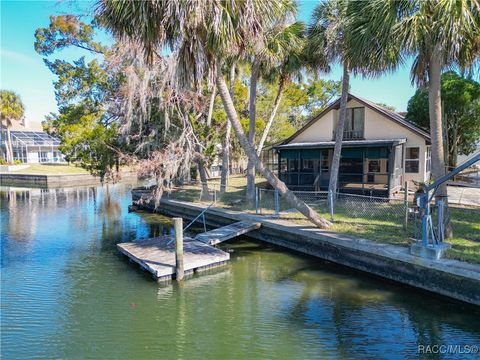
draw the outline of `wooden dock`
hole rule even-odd
[[[175,242],[171,236],[162,236],[141,241],[117,244],[117,248],[125,255],[138,264],[144,269],[152,273],[154,277],[157,281],[168,281],[175,277]],[[200,271],[225,264],[230,258],[230,254],[200,241],[185,236],[184,241],[184,268],[185,274],[190,274],[196,271]]]
[[[225,241],[244,234],[253,230],[260,228],[261,224],[260,222],[241,221],[229,225],[206,232],[195,235],[195,239],[203,243],[210,245],[215,245]]]

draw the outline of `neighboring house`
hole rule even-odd
[[[381,196],[388,196],[401,189],[405,181],[425,182],[430,176],[430,136],[426,131],[405,120],[403,116],[364,99],[349,94],[347,108],[347,119],[343,136],[338,188],[340,192],[356,193]],[[338,120],[340,99],[338,99],[288,139],[274,146],[263,157],[272,160],[272,149],[276,154],[277,164],[270,166],[278,171],[280,179],[292,190],[324,191],[328,190],[328,186],[334,146],[334,133],[335,125]]]
[[[14,160],[19,160],[23,163],[50,163],[65,162],[64,157],[58,149],[60,142],[56,139],[43,131],[40,124],[34,124],[28,125],[22,121],[12,121],[12,125],[10,128]],[[5,126],[2,125],[0,133],[0,157],[6,159],[6,149],[5,145],[7,136]]]
[[[460,165],[469,159],[476,154],[479,154],[480,152],[480,141],[476,144],[476,148],[470,154],[466,154],[458,155],[457,160],[457,165]],[[472,166],[473,167],[479,168],[480,166],[480,161]]]

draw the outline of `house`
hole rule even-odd
[[[406,181],[424,182],[430,178],[430,134],[406,120],[403,116],[362,98],[349,94],[347,106],[347,117],[343,137],[338,188],[340,192],[344,192],[382,196],[389,196],[400,189]],[[322,191],[328,190],[335,138],[335,125],[338,120],[340,99],[336,99],[331,105],[285,141],[273,147],[271,153],[265,155],[270,161],[276,155],[277,164],[273,167],[278,171],[279,178],[293,190]]]
[[[52,163],[65,162],[64,156],[59,150],[59,140],[44,132],[40,124],[28,124],[23,121],[17,121],[13,120],[9,129],[12,143],[13,155],[13,159],[21,161],[23,163]],[[6,152],[7,132],[3,122],[0,133],[0,157],[6,160]]]

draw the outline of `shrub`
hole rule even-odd
[[[7,165],[7,161],[3,158],[0,158],[0,165]]]
[[[22,161],[17,159],[18,160],[14,160],[13,163],[15,165],[23,164],[22,163]]]

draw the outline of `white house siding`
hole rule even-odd
[[[315,122],[309,127],[295,137],[290,143],[314,142],[323,141],[332,141],[333,128],[334,118],[334,114],[335,110],[325,113],[322,118]]]

